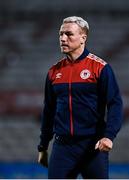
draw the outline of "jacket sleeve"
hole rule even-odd
[[[52,84],[50,78],[49,80],[49,76],[48,74],[46,78],[45,89],[45,94],[44,103],[44,107],[41,117],[41,128],[40,143],[38,147],[39,148],[40,146],[41,150],[46,150],[48,147],[49,143],[53,136],[53,127],[55,111],[56,103],[56,99],[54,93]]]
[[[110,65],[108,64],[106,65],[105,65],[101,72],[100,77],[99,86],[100,84],[100,94],[102,102],[105,104],[106,110],[106,125],[104,133],[104,136],[112,140],[113,142],[113,140],[116,136],[121,127],[123,116],[123,105],[121,96],[117,82],[113,71]]]

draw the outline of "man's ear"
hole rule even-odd
[[[82,37],[81,44],[85,44],[85,43],[87,39],[87,35],[83,34]]]

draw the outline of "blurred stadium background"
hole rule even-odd
[[[101,57],[111,64],[116,74],[124,102],[124,120],[122,128],[114,143],[114,148],[110,155],[110,178],[129,178],[129,0],[98,0],[77,0],[71,1],[67,0],[63,1],[59,0],[50,1],[44,0],[1,0],[0,3],[0,178],[47,178],[47,170],[36,163],[38,155],[37,149],[37,145],[39,141],[40,121],[40,113],[42,109],[44,90],[44,81],[48,68],[61,57],[58,41],[58,31],[63,18],[72,15],[76,15],[81,16],[89,21],[90,31],[87,47],[90,51]]]

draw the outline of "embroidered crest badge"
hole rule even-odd
[[[85,69],[81,71],[80,76],[82,79],[88,79],[89,78],[91,73],[90,72],[89,70]]]

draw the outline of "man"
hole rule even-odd
[[[73,16],[64,19],[59,32],[59,36],[61,51],[66,57],[51,67],[46,78],[45,95],[44,107],[41,130],[40,143],[38,147],[39,153],[38,162],[47,167],[47,151],[49,143],[55,133],[55,138],[48,167],[48,178],[60,179],[69,178],[76,178],[80,173],[83,178],[106,179],[108,178],[108,152],[112,149],[113,141],[117,134],[121,126],[122,116],[122,102],[118,86],[113,72],[109,64],[100,58],[91,53],[85,48],[89,30],[89,26],[87,22],[80,17]],[[105,118],[105,113],[106,115],[106,121]]]

